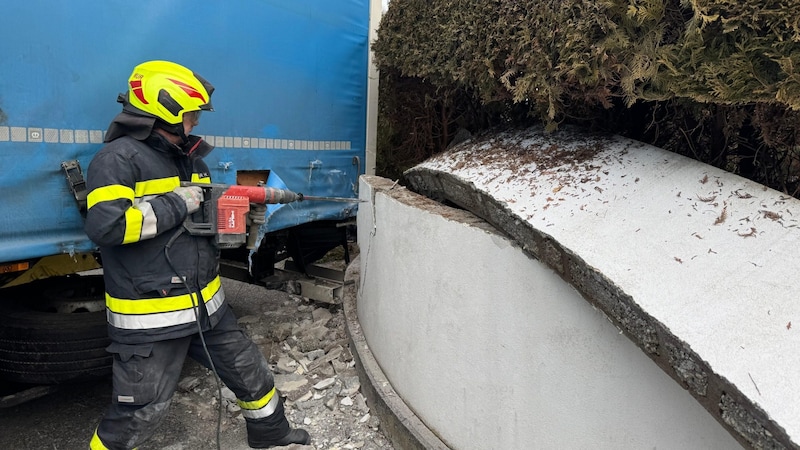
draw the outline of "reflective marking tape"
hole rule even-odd
[[[349,150],[353,147],[351,141],[321,141],[299,140],[265,138],[247,137],[233,137],[227,136],[201,135],[201,137],[211,145],[221,148],[248,148],[271,149],[304,150]]]
[[[255,401],[244,401],[237,398],[237,404],[241,407],[242,416],[249,419],[259,419],[271,416],[276,410],[279,405],[279,399],[273,386],[273,389],[260,399]]]
[[[90,130],[63,128],[16,127],[1,126],[0,131],[0,142],[44,142],[50,144],[102,144],[106,133],[102,130]],[[226,148],[257,148],[295,150],[350,150],[352,146],[352,141],[310,141],[299,139],[279,139],[237,136],[201,136],[207,142],[215,147]]]
[[[68,129],[61,129],[59,132],[59,139],[60,143],[70,143],[68,144],[74,143],[74,130]]]
[[[151,329],[184,324],[194,322],[196,319],[194,306],[190,306],[186,309],[168,312],[145,314],[126,314],[114,313],[107,307],[106,311],[108,321],[113,327],[124,329]],[[205,303],[208,314],[213,315],[223,305],[225,298],[225,294],[223,289],[219,288],[213,296]],[[208,285],[215,284],[218,288],[220,284],[219,276]],[[159,299],[142,300],[145,301],[151,301]],[[107,301],[109,297],[106,293]],[[185,297],[190,297],[186,293]],[[137,300],[129,300],[134,302]]]
[[[25,142],[26,138],[26,129],[21,127],[11,127],[11,138],[12,142]]]
[[[58,143],[58,138],[59,134],[57,129],[46,128],[45,131],[45,142],[50,143]]]
[[[41,129],[37,128],[29,128],[28,131],[28,141],[31,142],[41,142],[43,138],[43,132]]]
[[[105,136],[105,130],[67,129],[44,128],[38,127],[18,127],[0,126],[0,142],[17,142],[75,144],[102,144]],[[271,149],[304,150],[349,150],[353,147],[351,141],[319,141],[230,136],[200,135],[203,139],[213,146],[221,148],[248,148]]]
[[[157,233],[157,218],[150,203],[145,201],[136,203],[135,207],[142,212],[142,222],[141,239],[149,239],[155,237]]]

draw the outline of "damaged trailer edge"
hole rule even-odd
[[[216,148],[205,158],[215,183],[267,186],[327,198],[357,198],[358,176],[373,173],[377,102],[377,78],[369,49],[382,9],[377,0],[350,0],[333,4],[320,0],[246,2],[241,0],[223,2],[178,0],[132,15],[129,3],[117,0],[103,2],[73,1],[54,4],[45,0],[12,1],[6,5],[0,21],[0,65],[5,70],[0,78],[0,164],[6,171],[0,182],[4,197],[0,205],[0,379],[17,383],[52,384],[102,376],[110,372],[110,359],[104,350],[107,343],[101,261],[95,244],[84,234],[82,210],[85,206],[84,171],[102,145],[107,125],[119,111],[117,100],[133,67],[146,60],[170,60],[191,68],[215,84],[214,109],[194,131]],[[353,202],[311,201],[267,206],[253,250],[243,247],[223,250],[221,275],[250,282],[267,283],[276,277],[275,264],[287,260],[301,275],[330,250],[347,244],[359,203]]]

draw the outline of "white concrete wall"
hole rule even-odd
[[[530,258],[517,247],[469,214],[442,206],[399,187],[386,191],[390,184],[377,177],[363,177],[360,186],[361,199],[371,200],[358,208],[358,236],[361,258],[358,315],[368,345],[395,390],[427,425],[453,449],[733,449],[741,446],[680,386],[670,378],[613,325],[549,268]]]

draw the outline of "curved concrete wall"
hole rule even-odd
[[[666,374],[597,309],[547,265],[537,261],[487,223],[467,212],[448,208],[378,177],[362,177],[360,188],[362,202],[358,216],[358,240],[360,248],[360,275],[357,311],[363,333],[371,351],[395,391],[434,433],[453,449],[644,449],[736,449],[740,445],[687,391]]]

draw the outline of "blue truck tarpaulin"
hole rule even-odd
[[[270,184],[317,196],[354,197],[358,175],[364,172],[366,133],[370,1],[320,0],[269,1],[237,0],[146,0],[135,3],[120,0],[53,2],[49,0],[12,0],[5,3],[0,22],[0,164],[4,174],[0,179],[0,262],[94,249],[82,230],[83,222],[61,167],[62,161],[77,160],[85,169],[102,144],[105,129],[121,107],[115,102],[134,66],[146,60],[165,59],[190,67],[215,85],[214,112],[205,114],[195,131],[217,148],[206,158],[215,183],[235,184],[237,171],[270,171]],[[354,216],[356,204],[310,202],[271,208],[264,231],[273,231],[314,220],[341,219]]]

